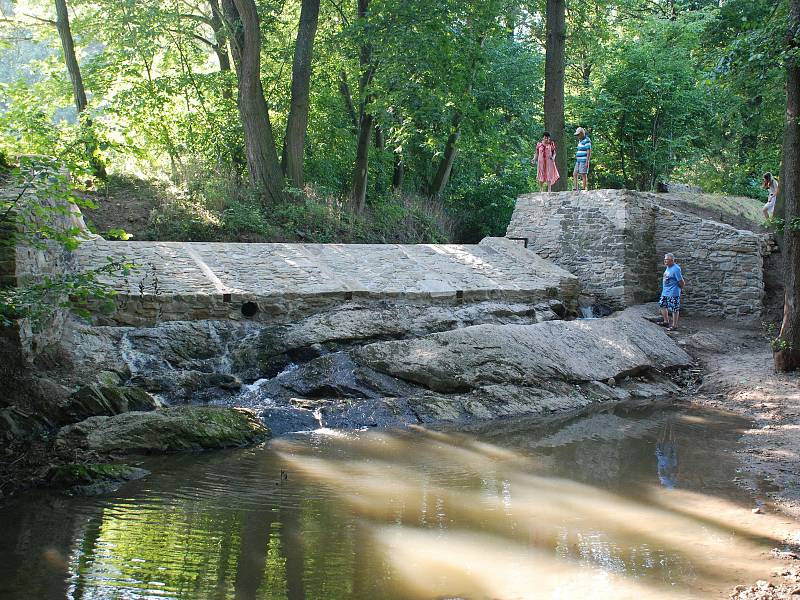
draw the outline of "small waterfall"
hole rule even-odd
[[[580,306],[579,308],[581,312],[581,319],[588,319],[595,318],[593,308],[593,306],[583,307],[585,306]]]
[[[321,407],[318,407],[313,410],[313,415],[314,417],[317,421],[319,425],[319,429],[323,429],[325,428],[323,423]]]

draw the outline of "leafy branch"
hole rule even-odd
[[[106,265],[78,273],[70,273],[52,276],[45,276],[42,281],[19,287],[0,288],[0,326],[6,327],[12,325],[14,321],[21,319],[29,319],[34,330],[38,330],[59,308],[67,309],[85,318],[90,316],[89,308],[95,303],[102,311],[109,312],[114,309],[117,292],[103,280],[109,276],[127,275],[138,268],[134,263],[109,257]]]

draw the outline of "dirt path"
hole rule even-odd
[[[745,599],[800,598],[800,373],[778,374],[773,371],[771,350],[759,323],[745,324],[722,320],[687,318],[681,325],[681,329],[671,334],[704,368],[703,378],[690,400],[703,405],[728,410],[753,419],[752,428],[744,432],[741,451],[742,475],[739,483],[753,492],[758,511],[782,513],[790,517],[785,523],[785,546],[772,551],[777,560],[773,579],[775,586],[763,581],[749,587],[740,585],[731,594],[730,598]]]

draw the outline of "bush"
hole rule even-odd
[[[231,199],[224,210],[223,215],[223,229],[226,234],[235,238],[252,234],[268,239],[276,235],[275,228],[269,224],[260,206],[253,203],[249,203],[236,199]]]
[[[219,239],[223,221],[221,215],[208,210],[202,201],[183,196],[177,195],[165,200],[152,211],[147,235],[150,239],[176,241],[215,241]]]
[[[475,243],[488,236],[503,236],[513,213],[516,199],[519,195],[528,191],[527,177],[521,170],[516,177],[507,174],[503,176],[492,174],[482,177],[477,184],[467,182],[455,189],[449,201],[458,221],[458,240],[467,243]]]

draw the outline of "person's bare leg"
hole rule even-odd
[[[548,188],[547,190],[549,194],[550,193],[552,192],[552,183],[548,182],[547,186]]]
[[[662,322],[666,324],[667,325],[669,325],[669,320],[668,311],[665,307],[661,309],[662,318]]]
[[[588,190],[588,176],[587,174],[583,174],[582,176],[583,182],[583,188],[584,190]]]
[[[762,212],[765,220],[769,220],[769,216],[768,211],[765,207],[764,209],[763,207]]]
[[[679,315],[679,311],[677,312],[673,312],[672,315],[672,329],[676,329],[678,327]]]
[[[578,191],[579,189],[579,175],[576,170],[574,173],[574,191]]]

